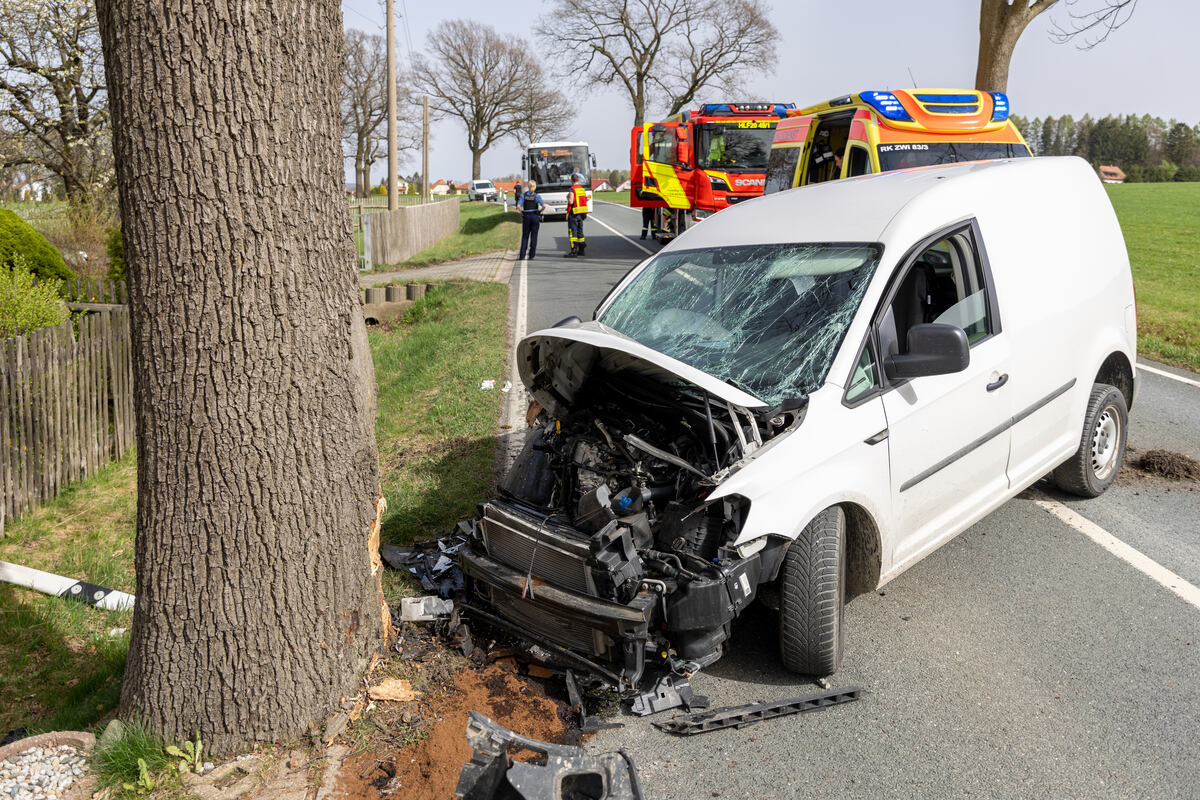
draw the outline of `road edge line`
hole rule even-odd
[[[1103,548],[1195,607],[1200,610],[1200,588],[1153,560],[1061,502],[1043,495],[1043,499],[1033,499],[1036,505],[1095,542]]]
[[[1138,362],[1137,369],[1142,370],[1180,382],[1189,385],[1200,388],[1200,381],[1195,380],[1174,374],[1167,371],[1155,368]]]

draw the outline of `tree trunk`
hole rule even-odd
[[[342,185],[338,105],[343,32],[337,0],[294,3],[101,0],[98,5],[106,61],[132,320],[138,456],[137,595],[120,714],[137,717],[171,741],[198,733],[215,754],[300,735],[323,723],[341,696],[350,694],[387,628],[377,559],[379,477],[374,434],[374,380],[354,274],[355,252]]]
[[[1023,0],[1009,4],[1009,0],[981,0],[980,15],[980,37],[975,84],[976,90],[1006,92],[1009,69],[1015,47],[1023,31],[1033,19],[1054,4],[1058,0],[1038,0],[1031,4]]]
[[[472,180],[479,180],[481,175],[481,157],[484,150],[482,149],[472,149]]]

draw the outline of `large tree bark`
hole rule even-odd
[[[383,634],[386,612],[368,539],[377,535],[378,468],[374,437],[373,375],[353,272],[355,257],[342,183],[338,110],[342,31],[337,0],[298,3],[162,0],[100,0],[98,4],[107,66],[133,328],[138,454],[137,596],[121,708],[172,740],[198,733],[215,753],[301,734],[324,721],[341,695],[349,694]]]
[[[1018,40],[1029,23],[1040,14],[1054,4],[1058,0],[981,0],[980,17],[980,37],[975,84],[976,90],[1006,92],[1011,59]]]

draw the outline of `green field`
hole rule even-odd
[[[1200,183],[1182,182],[1111,185],[1107,188],[1124,233],[1136,289],[1140,354],[1152,359],[1200,371]]]
[[[593,199],[624,205],[629,205],[630,199],[630,191],[617,192],[613,191],[593,192]]]
[[[504,378],[507,288],[498,284],[470,283],[436,288],[412,307],[402,323],[369,331],[378,388],[377,438],[383,491],[389,505],[382,529],[385,541],[404,542],[438,536],[460,519],[471,516],[492,483],[497,416],[504,393],[479,390],[482,378]],[[106,611],[0,583],[0,734],[21,725],[33,732],[58,729],[87,730],[110,714],[118,702],[133,612]],[[0,546],[0,559],[75,577],[129,592],[134,592],[133,547],[136,518],[136,455],[132,452],[92,477],[64,490],[53,502],[8,522]],[[384,591],[394,599],[403,580],[398,573],[387,572]]]

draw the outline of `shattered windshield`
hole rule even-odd
[[[673,252],[658,255],[604,310],[597,321],[648,346],[752,393],[770,405],[809,394],[824,382],[828,369],[879,261],[883,247],[873,244],[771,244]]]

